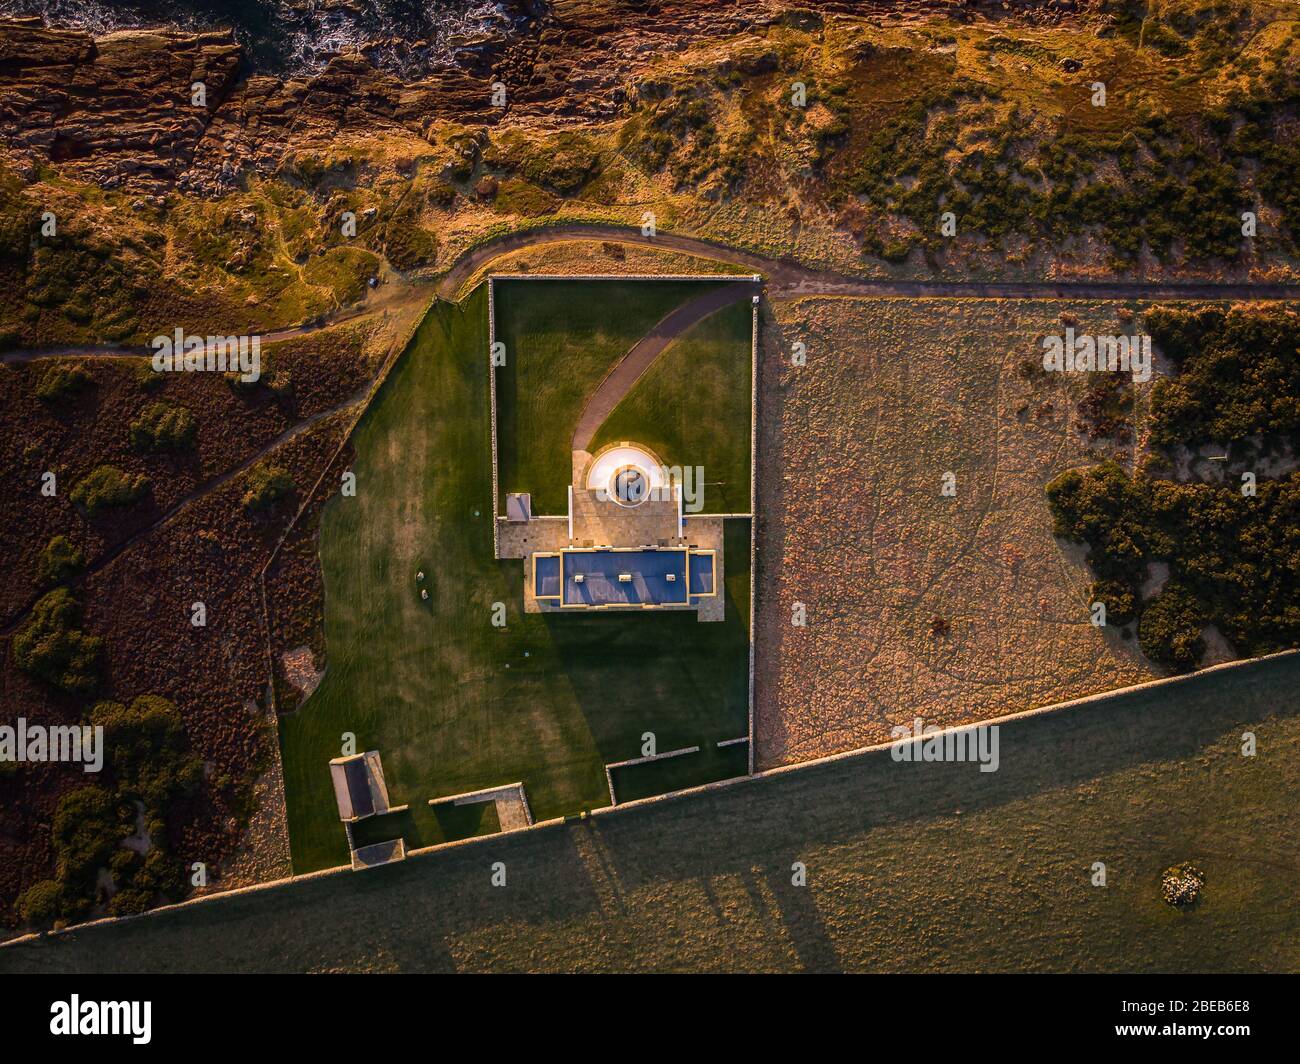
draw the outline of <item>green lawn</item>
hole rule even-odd
[[[522,280],[495,282],[496,340],[506,345],[506,364],[497,372],[499,512],[504,513],[504,495],[509,492],[530,492],[534,514],[566,514],[567,489],[572,477],[571,438],[584,405],[611,368],[670,311],[726,281],[576,281]],[[748,414],[743,429],[748,442]]]
[[[1185,972],[1300,971],[1300,906],[1295,905],[1295,871],[1300,859],[1300,654],[1104,698],[1089,705],[1002,726],[999,771],[983,775],[969,764],[896,764],[886,752],[862,755],[655,805],[412,859],[403,865],[217,900],[137,920],[91,927],[0,953],[0,971],[766,971],[1038,971]],[[1206,874],[1200,902],[1176,911],[1160,898],[1161,870],[1189,860]],[[493,860],[507,863],[510,887],[491,888],[487,872]],[[1241,735],[1249,729],[1259,740],[1255,757],[1241,756]],[[808,868],[805,888],[790,884],[794,860]],[[1107,864],[1107,886],[1091,885],[1092,865]]]
[[[752,307],[747,301],[728,306],[696,325],[664,351],[597,431],[591,446],[593,453],[602,446],[626,440],[646,444],[669,466],[700,466],[703,471],[703,513],[748,513],[750,508],[750,460]]]
[[[543,819],[608,804],[604,764],[641,755],[641,733],[654,730],[661,751],[744,735],[747,727],[748,595],[748,521],[728,522],[726,549],[727,620],[701,625],[693,612],[611,616],[523,614],[523,563],[492,558],[486,300],[482,287],[461,306],[439,303],[431,312],[354,435],[357,496],[332,500],[322,516],[321,542],[328,669],[319,687],[298,712],[282,721],[281,734],[293,864],[299,872],[345,863],[347,852],[326,763],[339,754],[343,733],[354,733],[358,750],[379,749],[393,802],[410,804],[411,812],[366,826],[366,842],[401,832],[411,848],[495,829],[495,817],[427,807],[428,798],[523,780],[535,818]],[[680,784],[706,783],[731,767],[728,759],[701,758]],[[495,601],[506,604],[506,627],[490,624]]]

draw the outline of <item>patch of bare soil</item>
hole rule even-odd
[[[305,645],[280,653],[280,663],[286,678],[304,698],[313,692],[324,673],[315,669],[314,654],[310,646]]]

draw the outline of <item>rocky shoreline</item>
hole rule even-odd
[[[506,115],[565,123],[608,119],[626,111],[640,72],[691,42],[731,36],[778,23],[821,22],[821,14],[786,11],[780,3],[744,4],[731,0],[708,5],[671,0],[631,11],[593,0],[511,0],[502,31],[454,35],[447,42],[447,60],[412,81],[399,78],[375,63],[374,53],[421,46],[392,37],[371,41],[360,50],[333,55],[312,75],[281,77],[257,72],[232,32],[126,28],[96,37],[81,29],[47,27],[37,16],[0,21],[0,137],[25,181],[52,162],[71,178],[104,188],[158,195],[174,188],[207,197],[237,187],[248,173],[274,173],[288,152],[317,149],[348,130],[427,135],[440,120],[486,127]],[[897,18],[929,14],[1054,20],[1096,7],[1097,0],[867,0],[824,7]],[[507,86],[506,107],[494,106],[493,84]],[[202,106],[193,103],[195,83],[205,86]]]

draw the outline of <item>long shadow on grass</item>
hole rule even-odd
[[[906,763],[894,761],[886,749],[692,798],[689,819],[666,807],[593,822],[628,889],[664,878],[743,871],[788,846],[832,845],[880,826],[902,822],[918,824],[958,812],[972,814],[1152,762],[1186,761],[1240,726],[1258,724],[1261,718],[1300,717],[1300,654],[1192,677],[1174,685],[1114,694],[1105,700],[1061,712],[1012,722],[1000,726],[1000,765],[996,772],[984,773],[973,763]],[[677,829],[682,842],[650,866],[641,859],[645,833],[659,837]]]
[[[700,624],[693,612],[672,612],[649,616],[629,614],[579,616],[549,613],[544,616],[560,669],[568,681],[604,764],[642,756],[642,734],[653,731],[658,752],[699,745],[702,753],[676,759],[663,791],[714,780],[725,766],[712,754],[717,741],[744,733],[747,714],[747,644],[742,626],[733,622],[739,611],[734,598],[727,592],[728,622]]]
[[[961,810],[969,815],[1143,765],[1184,761],[1246,724],[1256,726],[1263,747],[1269,742],[1269,720],[1300,716],[1300,656],[1295,654],[1143,691],[1121,693],[1088,706],[1002,725],[1000,770],[982,775],[970,764],[899,764],[880,751],[593,820],[502,837],[357,875],[341,874],[114,925],[90,928],[21,950],[0,950],[0,970],[284,970],[391,965],[408,970],[514,965],[509,928],[516,923],[561,927],[564,921],[602,920],[621,911],[621,899],[642,885],[695,884],[728,874],[739,877],[748,892],[776,898],[760,907],[771,942],[791,941],[802,964],[823,969],[836,963],[825,928],[787,881],[796,856],[836,846],[884,825],[906,823],[921,831],[929,820]],[[509,884],[491,887],[491,865],[505,862]],[[467,947],[486,943],[497,952],[466,954]]]

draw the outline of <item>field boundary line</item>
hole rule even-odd
[[[748,666],[748,694],[747,699],[748,733],[747,769],[751,776],[755,773],[756,759],[754,738],[755,720],[755,643],[754,638],[757,577],[756,566],[757,540],[757,513],[756,500],[758,420],[758,335],[760,307],[756,302],[751,308],[751,423],[749,520],[751,525],[749,555]]]
[[[498,515],[500,500],[498,460],[497,405],[494,358],[493,354],[495,346],[495,309],[494,276],[489,274],[486,279],[488,294],[488,369],[489,386],[491,471],[492,492],[491,507],[494,558],[500,559],[500,541]]]
[[[748,273],[742,274],[710,274],[706,273],[688,274],[597,274],[575,273],[571,274],[497,273],[489,273],[489,278],[500,280],[519,281],[535,280],[540,281],[734,281],[754,283],[761,275]]]

